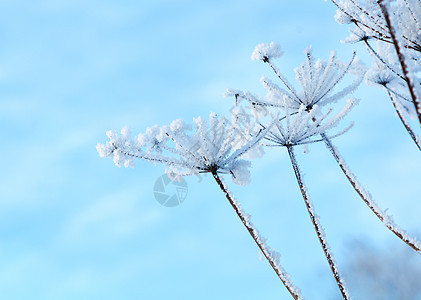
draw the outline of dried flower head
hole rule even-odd
[[[318,60],[313,59],[311,47],[305,50],[306,61],[298,67],[294,69],[295,73],[295,78],[301,88],[298,92],[293,86],[271,61],[266,61],[270,66],[285,87],[285,89],[280,87],[265,76],[260,80],[267,91],[266,97],[262,99],[248,92],[241,92],[237,90],[228,94],[235,96],[237,103],[239,99],[246,99],[253,107],[271,107],[280,108],[286,105],[291,113],[297,112],[304,104],[306,111],[310,111],[315,105],[322,107],[328,104],[335,102],[353,92],[360,85],[365,73],[365,68],[358,60],[354,52],[352,57],[348,63],[344,63],[337,58],[335,52],[332,52],[328,61]],[[348,73],[355,76],[354,81],[340,90],[335,92],[336,87]]]
[[[274,43],[276,42],[271,42],[270,44],[264,43],[262,43],[256,46],[255,49],[252,54],[251,57],[252,60],[261,60],[265,62],[266,62],[274,58],[280,57],[283,53],[280,44]]]
[[[135,157],[155,163],[163,163],[166,167],[166,173],[175,178],[182,176],[209,172],[214,173],[231,174],[235,183],[241,185],[249,184],[250,178],[249,169],[251,165],[249,161],[240,158],[259,143],[266,131],[262,131],[254,135],[246,133],[245,138],[239,141],[238,136],[237,121],[234,117],[230,123],[225,117],[220,118],[212,112],[209,117],[209,123],[200,117],[194,119],[194,131],[180,119],[174,121],[168,126],[155,126],[148,128],[145,134],[140,134],[131,140],[130,131],[126,128],[122,129],[121,136],[114,131],[106,132],[109,139],[105,144],[97,144],[97,150],[101,157],[112,157],[117,166],[133,167]],[[272,127],[268,125],[268,131]]]
[[[286,105],[285,108],[285,116],[277,121],[272,129],[268,133],[265,138],[267,140],[272,142],[266,146],[282,146],[289,147],[299,145],[305,145],[323,140],[318,137],[318,136],[337,126],[339,123],[358,101],[356,99],[350,98],[344,108],[332,118],[328,119],[328,117],[332,110],[330,109],[326,114],[321,114],[317,105],[316,104],[312,110],[307,111],[305,106],[301,105],[297,112],[291,115]],[[345,129],[329,137],[335,137],[344,133],[352,126],[352,124]]]

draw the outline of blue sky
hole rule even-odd
[[[266,262],[260,261],[257,249],[210,176],[187,178],[189,190],[185,203],[175,208],[166,208],[155,202],[152,186],[165,169],[141,162],[133,169],[116,168],[110,160],[98,158],[95,145],[106,140],[105,131],[128,125],[137,133],[154,124],[166,124],[177,118],[191,119],[199,115],[207,116],[211,110],[226,115],[233,103],[221,96],[227,87],[248,90],[263,95],[264,91],[259,82],[260,75],[272,75],[267,66],[249,59],[256,44],[273,41],[281,43],[284,53],[277,65],[292,79],[293,68],[303,62],[303,49],[312,44],[315,56],[327,59],[330,50],[336,49],[340,58],[347,61],[355,46],[339,43],[347,34],[347,27],[336,24],[333,18],[335,10],[330,2],[305,0],[289,1],[70,1],[46,0],[42,1],[0,1],[0,136],[1,140],[0,205],[0,290],[3,299],[288,299],[288,294]],[[354,95],[362,101],[347,119],[356,121],[355,128],[335,141],[354,171],[380,204],[405,228],[421,237],[418,188],[421,165],[418,151],[395,116],[392,106],[380,90],[363,85]],[[227,181],[268,242],[282,254],[281,262],[308,299],[335,299],[339,294],[314,234],[285,152],[269,150],[265,157],[254,162],[251,185],[240,189]],[[314,145],[308,154],[299,156],[309,190],[339,265],[346,265],[355,239],[369,241],[382,249],[406,247],[382,226],[351,189],[323,145]],[[366,52],[357,47],[358,53],[365,62],[369,62]],[[417,259],[409,250],[407,256]]]

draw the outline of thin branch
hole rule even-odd
[[[362,13],[368,17],[372,22],[382,30],[385,32],[388,31],[383,27],[384,25],[385,24],[381,24],[380,20],[375,18],[374,16],[369,13],[366,9],[364,9],[360,6],[353,0],[349,0],[354,6],[358,8],[361,12]],[[380,15],[377,16],[380,17]]]
[[[150,155],[146,154],[135,154],[124,149],[117,147],[114,143],[112,144],[113,148],[113,149],[111,153],[114,153],[114,151],[118,151],[124,155],[129,156],[135,158],[143,159],[147,161],[153,162],[157,162],[165,164],[174,165],[184,167],[186,166],[183,163],[170,158],[166,159],[155,157],[151,154]]]
[[[316,103],[317,103],[322,99],[338,84],[348,72],[351,66],[354,61],[356,56],[356,52],[354,51],[351,59],[346,67],[339,76],[336,80],[322,95],[318,97],[318,99],[313,102]]]
[[[389,89],[387,89],[388,94],[394,107],[397,114],[402,123],[416,145],[419,149],[421,152],[421,142],[419,138],[414,132],[411,128],[409,124],[406,120],[402,113],[400,107],[399,109],[400,104],[394,99]]]
[[[382,58],[372,47],[368,42],[366,38],[364,41],[364,43],[368,49],[383,65],[393,73],[405,81],[405,79],[403,76],[393,69],[393,67]]]
[[[354,189],[357,193],[370,209],[385,226],[404,242],[417,252],[421,254],[421,244],[414,238],[410,236],[402,229],[394,223],[393,219],[389,216],[382,210],[378,206],[367,191],[363,187],[358,181],[354,175],[350,170],[345,161],[340,154],[338,150],[332,143],[325,133],[322,133],[321,136],[322,136],[327,147],[330,151],[350,183]]]
[[[405,3],[413,19],[418,26],[418,30],[421,30],[421,26],[420,23],[416,17],[407,0],[404,0]]]
[[[408,86],[409,91],[414,104],[415,108],[421,126],[421,105],[415,90],[415,86],[410,73],[406,64],[404,54],[403,54],[396,36],[395,30],[391,23],[390,17],[388,11],[386,7],[383,3],[384,0],[379,0],[378,3],[381,9],[383,14],[393,42],[401,67],[406,80],[405,80]]]
[[[288,81],[269,59],[267,59],[263,61],[269,64],[269,65],[277,76],[283,83],[292,94],[295,98],[294,100],[298,103],[301,104],[303,103],[300,98],[297,94],[296,90],[293,87]]]
[[[411,103],[413,102],[406,97],[400,93],[394,90],[387,86],[387,83],[383,84],[382,84],[387,91],[403,100]],[[406,109],[407,111],[409,110],[407,109]]]
[[[250,221],[248,216],[245,214],[240,205],[233,197],[223,181],[219,176],[216,170],[212,170],[212,174],[215,180],[222,191],[240,219],[243,224],[246,228],[261,251],[264,256],[272,267],[288,291],[294,299],[298,300],[303,298],[300,291],[292,282],[288,274],[279,263],[273,253],[268,247],[265,243],[265,239],[261,237],[257,229],[253,225]]]
[[[304,200],[307,210],[309,214],[314,227],[318,238],[328,262],[329,265],[336,281],[342,296],[344,300],[351,299],[346,288],[344,281],[339,273],[339,271],[335,261],[334,262],[333,256],[326,241],[324,231],[319,222],[318,216],[316,215],[308,193],[306,188],[294,154],[293,147],[291,146],[287,146],[288,152],[294,171],[296,178]]]

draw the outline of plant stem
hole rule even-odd
[[[340,291],[343,299],[351,299],[346,288],[344,281],[340,275],[338,268],[331,252],[325,238],[325,234],[323,229],[319,222],[318,216],[316,215],[310,198],[306,188],[300,171],[298,166],[292,146],[287,146],[288,153],[291,161],[298,184],[300,189],[308,212],[311,220],[315,229],[316,233],[325,255],[334,277],[336,281]]]
[[[412,79],[412,76],[409,71],[407,65],[405,61],[405,57],[399,44],[394,27],[392,26],[389,14],[387,9],[382,0],[380,0],[377,2],[382,12],[386,22],[388,28],[398,57],[408,88],[410,94],[420,123],[421,125],[421,105],[416,93],[414,83]]]
[[[399,107],[400,104],[394,99],[390,91],[388,89],[387,91],[389,96],[397,114],[399,118],[403,124],[405,128],[415,143],[419,149],[420,151],[421,149],[421,142],[418,136],[414,133],[409,124],[404,117]]]
[[[298,300],[303,298],[300,291],[292,282],[287,272],[283,268],[280,264],[276,255],[266,244],[264,238],[260,236],[259,232],[253,225],[249,219],[250,217],[246,214],[245,214],[240,205],[234,198],[228,189],[223,181],[219,176],[216,171],[212,171],[212,174],[215,180],[222,191],[240,219],[261,251],[264,256],[272,267],[288,291],[294,299]]]
[[[421,246],[419,242],[415,239],[410,236],[402,229],[394,223],[393,219],[389,216],[387,216],[385,212],[381,210],[371,197],[369,193],[363,188],[349,168],[337,149],[326,135],[327,134],[322,133],[321,135],[327,147],[330,151],[345,175],[352,186],[357,193],[370,209],[387,228],[391,231],[404,242],[417,252],[421,254]]]
[[[376,58],[388,69],[393,73],[400,78],[405,81],[406,80],[405,77],[400,74],[395,70],[394,70],[392,66],[383,59],[368,42],[367,38],[366,40],[365,38],[364,43],[368,49],[368,51],[372,53],[374,56]]]

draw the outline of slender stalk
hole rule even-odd
[[[420,151],[421,149],[421,142],[418,136],[414,133],[409,124],[406,120],[401,112],[400,107],[399,109],[400,104],[394,99],[390,91],[388,89],[387,91],[389,96],[397,114],[402,123],[409,134],[419,149]]]
[[[402,229],[394,223],[393,219],[389,216],[382,210],[378,206],[367,191],[363,187],[358,181],[354,175],[350,170],[345,161],[342,157],[337,149],[326,135],[327,134],[322,133],[321,135],[327,147],[330,151],[337,162],[350,183],[357,193],[370,209],[385,226],[391,231],[399,238],[409,246],[416,251],[421,254],[421,244],[414,238],[410,236]]]
[[[400,47],[399,42],[396,36],[395,30],[391,23],[390,17],[387,9],[383,2],[383,0],[379,0],[377,3],[381,9],[383,14],[393,42],[404,76],[406,80],[405,80],[408,86],[409,91],[420,123],[421,125],[421,106],[415,90],[415,86],[410,73],[407,65],[405,61],[405,57]]]
[[[382,58],[374,49],[368,42],[366,38],[364,41],[364,43],[368,49],[368,51],[372,53],[383,65],[393,73],[400,78],[405,81],[406,80],[404,76],[403,76],[393,69],[393,67]]]
[[[302,104],[302,102],[300,98],[297,94],[297,93],[290,83],[288,81],[276,67],[269,59],[264,59],[263,61],[267,63],[269,63],[268,64],[277,76],[283,83],[292,94],[294,96],[290,98],[299,104]]]
[[[323,229],[319,222],[318,216],[316,215],[310,198],[305,185],[295,157],[294,151],[292,146],[287,146],[288,152],[294,171],[300,189],[308,212],[311,220],[315,229],[316,233],[325,255],[343,298],[344,299],[351,299],[346,288],[344,281],[339,273],[338,268],[325,238],[325,234]]]
[[[219,176],[216,171],[212,171],[212,175],[220,188],[242,222],[261,251],[264,256],[272,267],[275,272],[293,298],[297,300],[303,298],[300,291],[292,282],[287,272],[283,268],[280,264],[277,258],[275,253],[269,249],[265,242],[265,238],[261,237],[257,229],[253,225],[249,219],[249,215],[245,214],[240,205],[234,198],[228,189],[223,181]]]
[[[393,105],[397,114],[404,126],[407,131],[419,149],[421,150],[421,142],[416,134],[414,133],[409,124],[404,117],[399,108],[399,105],[395,100],[391,94],[392,90],[389,89],[385,83],[384,86],[387,91]],[[376,52],[368,42],[367,40],[364,40],[364,42],[369,51],[370,52],[387,68],[403,80],[406,81],[406,79],[396,71]],[[413,102],[411,100],[407,99],[405,99],[411,102]]]

